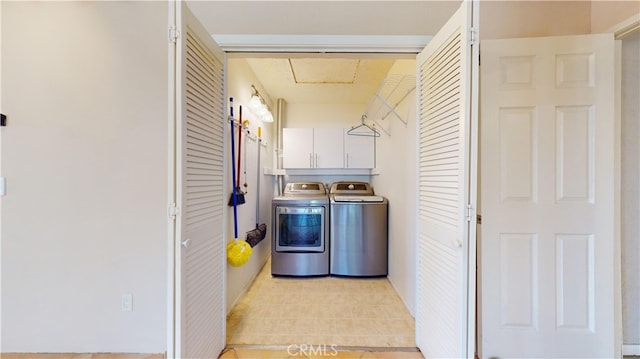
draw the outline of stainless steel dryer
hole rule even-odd
[[[282,196],[276,197],[272,200],[272,250],[271,269],[272,275],[295,276],[320,276],[329,274],[329,198],[324,184],[319,182],[291,182],[286,185]]]
[[[332,184],[330,191],[331,214],[330,225],[331,248],[330,255],[330,274],[346,276],[386,276],[388,272],[388,202],[386,198],[375,195],[371,186],[364,182],[337,182]]]

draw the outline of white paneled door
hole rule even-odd
[[[419,169],[419,194],[417,260],[416,343],[426,358],[473,358],[475,351],[475,239],[476,221],[474,212],[476,204],[477,116],[478,50],[471,37],[476,35],[472,28],[474,2],[464,1],[459,9],[419,55],[418,59]]]
[[[175,207],[171,206],[170,211],[173,232],[171,249],[174,272],[170,280],[174,295],[170,300],[174,317],[170,319],[168,356],[178,358],[216,358],[225,346],[225,260],[224,181],[225,77],[225,55],[191,13],[184,2],[175,2],[175,28],[169,30],[170,41],[176,41],[171,61],[175,66],[173,73],[175,84],[174,119],[173,123],[175,139],[173,151],[170,155],[174,160],[174,172],[172,178]]]
[[[482,357],[587,357],[610,358],[620,356],[620,304],[618,214],[618,124],[615,111],[616,45],[611,34],[598,35],[482,41],[481,183],[482,213],[481,277],[482,297]]]

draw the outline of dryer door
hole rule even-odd
[[[275,241],[276,247],[276,252],[325,252],[325,207],[319,206],[305,207],[277,206],[275,213],[277,222],[275,223],[276,235]]]

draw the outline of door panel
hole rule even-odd
[[[482,42],[482,195],[482,337],[483,357],[613,357],[620,356],[618,336],[619,282],[617,194],[618,153],[617,124],[614,105],[615,81],[615,46],[612,35],[570,36],[572,37],[490,40]]]
[[[314,133],[313,140],[315,156],[315,168],[344,168],[344,137],[342,128],[314,128]]]
[[[224,88],[225,56],[183,2],[177,2],[175,11],[177,35],[175,57],[175,199],[177,207],[174,242],[174,294],[173,347],[168,356],[180,358],[216,358],[225,346],[225,327],[226,319],[224,295],[226,262],[225,258],[224,183],[224,152],[225,97]]]
[[[375,168],[375,136],[352,135],[348,134],[349,129],[344,129],[344,151],[345,155],[344,160],[345,168],[359,168],[368,169]]]
[[[312,128],[283,128],[282,130],[283,142],[283,167],[296,169],[299,168],[313,168],[314,166],[313,158],[314,154],[314,137]]]
[[[416,341],[418,346],[426,357],[473,357],[475,348],[475,302],[472,294],[475,290],[475,220],[470,221],[470,214],[475,207],[475,172],[476,152],[474,148],[477,136],[475,128],[477,119],[473,96],[477,96],[477,64],[471,54],[478,50],[471,42],[472,2],[463,2],[460,8],[418,56],[419,172],[419,193],[417,263]]]

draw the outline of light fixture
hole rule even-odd
[[[266,115],[262,118],[263,123],[264,122],[268,122],[270,123],[274,121],[273,115],[272,115],[270,111],[267,111]]]
[[[248,106],[251,111],[256,112],[263,106],[259,96],[257,95],[252,95],[251,100],[250,99]]]
[[[254,85],[251,85],[252,92],[252,96],[249,102],[248,107],[256,116],[259,119],[263,122],[273,122],[273,116],[265,100],[261,95]]]

